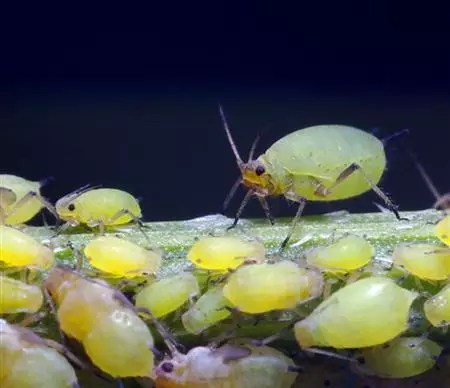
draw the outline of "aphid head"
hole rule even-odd
[[[57,303],[59,299],[63,297],[64,285],[68,283],[65,282],[75,276],[71,268],[63,264],[58,264],[49,270],[47,277],[44,282],[44,286]]]
[[[88,191],[93,190],[95,187],[88,185],[86,185],[66,195],[57,201],[55,205],[56,211],[58,215],[62,220],[69,221],[77,218],[77,214],[79,214],[79,209],[77,209],[77,200],[80,196]]]

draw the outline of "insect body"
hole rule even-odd
[[[53,251],[36,240],[27,234],[12,227],[4,225],[0,225],[0,234],[1,238],[0,251],[0,263],[2,263],[8,267],[25,267],[37,269],[48,269],[54,264],[54,256]]]
[[[1,362],[0,373],[0,386],[3,388],[38,388],[42,387],[51,388],[75,388],[79,387],[74,370],[67,360],[54,349],[48,346],[45,341],[30,330],[16,325],[9,324],[4,320],[0,319],[0,358]]]
[[[18,176],[6,174],[0,174],[0,194],[3,198],[0,201],[0,213],[3,222],[10,225],[21,224],[31,220],[45,206],[51,211],[52,207],[40,194],[40,190],[47,180],[39,181],[30,181]]]
[[[25,312],[28,313],[35,313],[40,309],[43,303],[43,295],[41,289],[35,285],[29,285],[20,281],[16,280],[0,275],[0,314]]]
[[[297,340],[301,347],[323,346],[338,348],[358,348],[378,345],[391,340],[405,331],[408,327],[409,312],[412,303],[418,294],[400,287],[392,280],[387,278],[374,276],[359,280],[343,287],[334,293],[320,304],[309,316],[295,324],[294,332]]]
[[[138,200],[130,194],[121,190],[109,188],[92,188],[84,187],[69,194],[58,200],[55,207],[59,217],[68,223],[64,228],[81,224],[85,224],[91,227],[100,226],[101,229],[105,226],[114,226],[126,224],[133,221],[137,222],[142,216],[141,209]]]
[[[268,217],[272,220],[267,202],[264,197],[284,195],[287,199],[300,203],[290,231],[283,243],[282,247],[286,246],[307,201],[331,201],[352,198],[372,189],[386,204],[391,211],[400,219],[397,208],[377,186],[386,167],[386,158],[383,143],[371,134],[352,127],[341,125],[321,125],[309,127],[290,133],[273,144],[264,154],[253,160],[254,145],[251,150],[248,162],[242,160],[232,139],[222,108],[220,107],[221,117],[241,173],[240,181],[249,189],[238,211],[233,226],[236,224],[244,207],[253,194],[258,198]],[[238,186],[234,185],[231,195]]]
[[[87,354],[95,365],[105,372],[116,378],[129,377],[149,377],[153,367],[153,337],[144,321],[139,317],[124,295],[111,287],[105,282],[98,280],[90,280],[83,277],[66,267],[56,266],[50,270],[45,285],[58,307],[57,316],[61,330],[67,335],[81,342]]]
[[[84,253],[88,259],[91,265],[98,269],[114,276],[132,278],[141,275],[155,274],[161,264],[161,255],[153,251],[148,250],[138,245],[124,239],[110,236],[99,236],[88,243],[84,249]]]
[[[172,358],[163,361],[155,368],[156,388],[175,388],[179,387],[190,388],[239,388],[243,387],[250,388],[291,388],[297,375],[294,371],[296,367],[293,361],[282,353],[273,348],[266,346],[256,347],[237,340],[218,348],[214,349],[202,346],[191,349],[187,354],[175,353]]]
[[[432,325],[436,327],[442,327],[450,325],[450,285],[447,285],[438,293],[429,298],[424,304],[424,311],[425,315]]]

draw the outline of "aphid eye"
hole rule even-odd
[[[165,362],[160,365],[161,369],[166,373],[171,373],[173,371],[174,367],[173,363],[169,362]]]
[[[68,210],[70,211],[74,211],[75,209],[75,205],[72,203],[68,205]]]
[[[257,176],[258,176],[262,175],[265,171],[265,168],[262,166],[258,166],[257,168],[256,166],[255,172]]]

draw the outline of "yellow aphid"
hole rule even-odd
[[[295,381],[297,368],[292,360],[276,349],[266,346],[256,347],[240,341],[235,341],[215,349],[201,346],[193,348],[186,354],[177,353],[172,355],[172,358],[164,360],[155,368],[155,380],[156,388],[245,388],[290,388]]]
[[[395,248],[392,256],[394,265],[401,267],[411,274],[419,278],[427,280],[446,280],[450,274],[450,249],[437,246],[437,245],[425,243],[416,243],[414,244],[400,244]]]
[[[316,248],[307,254],[307,263],[312,266],[332,272],[341,272],[345,273],[356,270],[365,266],[370,262],[374,254],[374,249],[372,245],[362,237],[354,236],[347,236],[340,239],[336,242],[327,246]]]
[[[44,182],[30,181],[18,176],[6,174],[0,174],[0,193],[7,197],[0,201],[2,210],[2,212],[6,217],[3,222],[10,225],[25,223],[35,217],[43,207],[43,202],[40,198],[40,189]]]
[[[57,305],[57,317],[61,330],[67,335],[81,342],[87,354],[95,365],[103,371],[116,378],[129,377],[149,377],[153,367],[154,357],[152,352],[153,342],[153,337],[146,324],[137,314],[124,295],[114,289],[105,282],[100,280],[90,280],[83,277],[66,267],[56,266],[50,270],[48,277],[45,282],[46,287]]]
[[[209,270],[223,270],[234,269],[243,264],[246,260],[250,260],[258,262],[263,262],[265,255],[265,249],[262,243],[256,240],[252,241],[248,241],[238,237],[230,236],[221,236],[219,237],[204,237],[197,241],[191,248],[187,256],[190,261],[197,266]]]
[[[419,375],[427,371],[433,367],[443,348],[429,339],[418,337],[399,337],[385,344],[374,347],[365,348],[361,350],[357,357],[358,360],[362,361],[358,367],[359,370],[367,374],[374,374],[379,377],[390,378],[405,378]]]
[[[126,224],[141,218],[142,216],[141,209],[138,200],[130,194],[121,190],[109,188],[88,188],[84,187],[69,194],[58,200],[55,206],[59,217],[73,226],[81,224],[85,224],[91,227],[96,226],[114,226]]]
[[[12,227],[4,225],[0,225],[0,235],[1,239],[0,250],[0,263],[2,263],[8,267],[25,267],[44,270],[50,268],[54,262],[54,254],[52,250],[45,246],[29,235]]]
[[[223,289],[223,294],[239,311],[252,314],[268,312],[274,310],[292,309],[297,305],[313,297],[319,296],[323,288],[323,277],[318,271],[309,269],[301,268],[293,262],[289,261],[281,261],[274,264],[262,263],[264,264],[252,264],[241,267],[231,274],[226,283]]]
[[[5,314],[25,312],[26,313],[35,313],[40,309],[43,303],[43,294],[40,288],[35,285],[29,285],[23,282],[0,275],[0,314]]]
[[[157,318],[164,316],[178,309],[191,299],[200,294],[199,286],[196,277],[190,273],[181,273],[183,274],[173,276],[159,280],[146,286],[136,295],[135,304],[137,308],[145,308],[151,311],[152,315]]]
[[[450,246],[450,215],[447,215],[436,224],[435,229],[435,234],[438,238],[441,241],[445,244],[449,246]]]
[[[340,348],[358,348],[379,345],[392,339],[404,332],[408,327],[409,312],[412,303],[418,294],[400,287],[393,280],[382,277],[369,277],[347,285],[334,293],[317,307],[309,316],[295,324],[294,330],[297,341],[301,347],[311,347],[318,346]]]
[[[162,258],[159,253],[146,249],[132,242],[121,238],[110,236],[100,236],[89,242],[84,249],[84,253],[91,265],[97,269],[114,276],[120,277],[131,278],[143,275],[155,274],[160,267]]]
[[[226,307],[230,307],[232,305],[224,298],[222,287],[214,287],[209,289],[198,299],[192,307],[182,315],[182,322],[185,329],[190,333],[195,334],[199,334],[208,328],[229,317],[231,313]]]
[[[446,285],[440,292],[435,295],[430,297],[424,304],[424,312],[426,317],[431,324],[436,327],[441,327],[450,325],[450,285]]]
[[[74,370],[67,360],[54,349],[48,346],[44,340],[36,335],[31,330],[7,323],[4,319],[0,319],[0,388],[74,388],[78,387],[77,379]]]

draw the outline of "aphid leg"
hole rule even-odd
[[[52,298],[49,292],[46,287],[43,287],[43,294],[52,314],[56,317],[57,317],[57,310]],[[58,323],[57,327],[59,336],[62,344],[65,344],[66,342],[64,334]]]
[[[81,271],[83,267],[84,257],[83,253],[77,248],[75,247],[71,241],[70,240],[67,244],[67,245],[72,252],[74,256],[75,260],[75,270],[77,271]]]
[[[256,339],[251,340],[251,343],[255,346],[265,346],[272,342],[273,342],[280,338],[284,335],[290,333],[296,322],[293,322],[286,327],[282,329],[276,333],[272,335],[260,340]]]
[[[230,329],[222,333],[218,336],[212,339],[208,345],[210,348],[214,349],[219,347],[221,343],[229,339],[234,338],[236,333],[237,327]]]
[[[145,232],[144,229],[149,229],[142,221],[139,217],[137,217],[131,213],[132,212],[127,209],[122,209],[113,216],[108,220],[109,222],[107,223],[113,223],[118,220],[121,216],[127,215],[132,218],[132,222],[135,223],[138,229],[143,235],[148,243],[150,247],[152,245],[148,236]]]
[[[248,190],[236,214],[233,224],[229,227],[226,229],[229,230],[233,228],[236,226],[245,207],[248,203],[250,199],[254,194],[254,191],[252,190]]]
[[[286,237],[283,241],[280,248],[280,254],[283,252],[292,236],[296,227],[297,223],[301,216],[305,207],[306,203],[306,199],[302,197],[297,196],[296,194],[290,193],[285,193],[287,198],[299,203],[299,205],[297,211],[291,224],[290,228]]]
[[[124,388],[124,385],[122,380],[120,379],[116,379],[117,385],[118,388]]]
[[[88,370],[91,369],[89,365],[86,364],[78,358],[72,353],[63,345],[53,340],[49,339],[44,339],[47,345],[48,346],[58,351],[58,352],[62,354],[75,364],[82,369]]]
[[[58,236],[67,230],[71,227],[74,227],[79,225],[79,223],[78,222],[74,220],[71,220],[64,223],[55,229],[55,234],[51,237],[54,238]]]
[[[362,176],[371,187],[371,188],[384,202],[389,210],[394,213],[394,214],[398,220],[409,220],[401,217],[398,211],[398,206],[393,203],[388,197],[369,177],[362,168],[361,166],[356,163],[353,163],[342,171],[331,186],[327,188],[321,184],[316,188],[315,194],[321,196],[325,197],[331,193],[333,189],[352,175],[355,171],[359,171]]]
[[[38,193],[34,191],[30,191],[17,202],[15,204],[12,210],[8,216],[10,216],[15,213],[18,209],[34,198],[38,199],[41,203],[41,205],[45,208],[58,220],[59,216],[54,206],[48,201]]]
[[[269,220],[272,225],[276,224],[275,223],[275,220],[270,211],[270,209],[267,201],[265,197],[257,196],[258,199],[264,211],[266,216]]]
[[[13,191],[9,189],[4,187],[0,187],[0,223],[4,224],[4,221],[9,215],[6,209],[12,205],[13,205],[17,198],[17,197]]]
[[[39,321],[46,316],[46,313],[44,312],[37,312],[26,316],[23,320],[18,323],[19,326],[23,327],[27,327],[33,324],[34,323]]]
[[[358,280],[361,276],[363,274],[364,268],[360,268],[351,273],[346,279],[346,285],[350,284]]]
[[[223,212],[225,212],[231,200],[234,196],[242,181],[241,177],[239,177],[235,182],[233,185],[224,201],[222,209]]]

